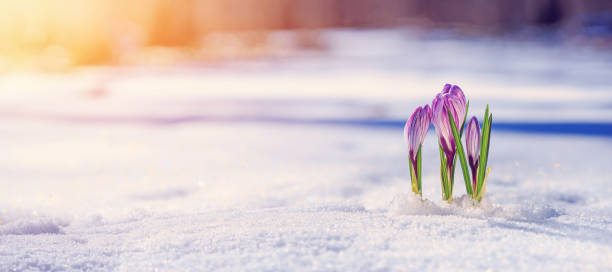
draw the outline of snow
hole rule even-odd
[[[21,75],[5,75],[0,82],[3,114],[0,120],[0,142],[3,148],[0,171],[0,271],[209,271],[213,270],[268,271],[399,271],[464,270],[606,271],[612,269],[612,190],[608,156],[612,149],[612,138],[583,135],[528,134],[493,130],[487,196],[479,205],[466,197],[460,172],[455,176],[454,203],[441,201],[438,150],[431,130],[423,148],[423,200],[412,195],[401,126],[328,125],[317,123],[261,122],[262,118],[406,118],[414,105],[427,103],[444,81],[436,77],[420,77],[410,70],[387,71],[368,68],[355,68],[346,72],[331,70],[329,75],[294,69],[276,86],[278,74],[265,68],[256,75],[230,67],[212,71],[195,67],[176,67],[154,71],[138,68],[111,68],[64,75],[28,75],[30,83]],[[541,94],[530,94],[504,82],[468,79],[463,87],[471,101],[471,112],[479,115],[488,101],[497,120],[547,121],[586,120],[609,121],[611,93],[603,87],[563,86],[560,96],[550,101],[546,99],[556,88],[522,82]],[[103,84],[106,94],[92,99],[87,94],[101,75],[114,74]],[[354,77],[371,76],[376,79],[354,83],[354,88],[342,89]],[[281,95],[283,89],[307,89],[319,87],[312,92]],[[246,122],[228,122],[221,117],[251,117]],[[522,107],[538,114],[514,116]],[[226,82],[244,74],[241,84]],[[432,91],[408,92],[413,86]],[[372,93],[378,84],[388,89]],[[191,122],[170,122],[179,119]]]
[[[3,164],[5,180],[0,231],[0,264],[4,270],[23,270],[88,269],[129,271],[140,270],[353,270],[526,269],[563,270],[583,269],[606,270],[612,267],[610,241],[612,234],[609,170],[604,162],[589,162],[578,156],[560,156],[561,149],[603,157],[610,151],[610,140],[577,136],[535,136],[496,134],[492,148],[492,169],[487,198],[477,207],[466,197],[458,174],[453,205],[441,201],[433,137],[428,138],[425,152],[424,201],[411,197],[401,129],[334,128],[314,126],[191,124],[169,128],[118,125],[96,126],[52,123],[37,125],[33,131],[21,124],[8,129],[3,138],[14,143],[6,148]],[[33,132],[54,130],[63,132],[39,137]],[[541,153],[530,152],[536,146]]]

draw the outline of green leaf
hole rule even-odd
[[[447,200],[451,194],[449,186],[448,174],[446,170],[446,158],[444,152],[440,143],[439,144],[440,157],[441,163],[440,161],[441,180],[441,184],[443,195],[443,200]]]
[[[477,179],[477,186],[476,191],[478,195],[482,188],[486,174],[490,138],[491,122],[492,114],[489,114],[489,106],[487,105],[484,118],[483,125],[481,141],[479,163]]]
[[[419,146],[418,152],[417,155],[417,177],[418,191],[420,196],[422,193],[422,181],[421,183],[422,177],[422,166],[421,147],[423,146]]]
[[[461,141],[461,136],[460,136],[451,113],[447,108],[447,113],[449,117],[454,139],[455,139],[455,143],[457,150],[457,157],[459,157],[464,178],[467,193],[469,196],[473,196],[472,189],[469,172],[464,150]]]
[[[411,188],[414,193],[416,193],[415,190],[415,173],[412,164],[410,156],[409,157],[409,166],[410,172],[411,184]]]
[[[452,191],[454,187],[454,178],[456,166],[456,162],[457,154],[453,157],[453,162],[448,183],[449,185],[450,183],[449,190],[451,195],[452,195]],[[461,138],[464,131],[464,127],[466,122],[470,101],[467,101],[466,106],[463,122],[461,126],[460,134],[460,138]]]
[[[464,130],[464,126],[467,119],[468,111],[469,107],[469,103],[470,103],[468,99],[466,106],[463,122],[461,126],[461,129],[459,134],[460,134],[461,137],[462,135]]]
[[[479,165],[477,173],[477,180],[476,193],[480,186],[481,180],[483,179],[485,168],[484,166],[482,167],[479,166],[482,165],[486,158],[486,140],[488,121],[489,112],[488,105],[487,106],[485,112],[485,114],[483,120],[483,125],[481,133],[480,153],[479,158]]]
[[[449,189],[450,195],[452,195],[454,187],[454,180],[456,164],[456,154],[453,158],[453,162],[452,167],[450,172],[449,183]]]
[[[490,172],[491,168],[488,168],[485,173],[485,176],[482,184],[482,188],[477,192],[475,199],[478,201],[480,201],[486,192],[486,184],[488,176],[488,175]]]
[[[487,160],[486,160],[485,164],[488,164],[488,157],[490,145],[491,132],[492,122],[492,114],[490,114],[488,120],[488,128],[487,143],[487,147],[486,156]]]

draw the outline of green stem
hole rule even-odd
[[[450,111],[447,108],[447,113],[449,117],[450,123],[455,141],[455,143],[457,150],[457,157],[459,158],[465,183],[466,189],[468,195],[473,197],[471,182],[467,162],[465,158],[465,153],[461,141],[461,137],[455,124],[454,119]]]
[[[422,196],[422,163],[421,150],[421,146],[419,146],[419,149],[417,155],[417,176],[418,190],[418,194]]]
[[[447,160],[444,152],[440,143],[439,144],[440,158],[441,162],[440,163],[441,183],[442,187],[443,199],[450,202],[452,199],[452,185],[453,183],[451,174],[452,174],[451,170],[447,166]]]

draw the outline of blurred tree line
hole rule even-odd
[[[279,29],[327,28],[336,27],[388,27],[409,25],[430,28],[461,26],[467,29],[472,28],[485,34],[507,33],[528,26],[561,27],[573,24],[581,15],[604,11],[612,11],[612,1],[608,0],[184,0],[179,3],[171,0],[146,0],[147,6],[151,9],[149,13],[154,24],[150,29],[151,33],[150,42],[163,45],[183,44],[206,32],[220,31]]]
[[[580,27],[584,16],[597,13],[608,13],[612,11],[612,1],[608,0],[352,0],[135,0],[128,1],[113,0],[5,0],[0,3],[0,9],[4,11],[0,19],[0,55],[16,58],[34,55],[54,58],[63,54],[70,56],[70,62],[77,64],[105,63],[112,60],[117,51],[129,51],[131,47],[146,46],[161,46],[186,47],[199,46],[207,35],[218,32],[255,31],[286,29],[314,29],[348,27],[357,28],[367,28],[409,26],[426,29],[453,28],[466,35],[496,35],[514,32],[529,27],[576,29]]]

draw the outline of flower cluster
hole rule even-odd
[[[457,158],[460,162],[467,192],[473,199],[480,200],[484,195],[486,184],[486,179],[489,169],[485,171],[487,164],[492,117],[487,105],[483,122],[482,133],[476,117],[472,117],[466,128],[466,145],[468,161],[466,161],[464,148],[461,142],[469,104],[461,88],[455,85],[446,84],[441,92],[437,94],[432,102],[431,110],[429,105],[417,108],[407,121],[404,130],[405,139],[408,145],[409,160],[412,190],[415,194],[422,195],[421,170],[421,148],[432,121],[438,138],[438,143],[440,154],[440,170],[443,200],[452,201],[452,197],[454,181],[454,174]]]

